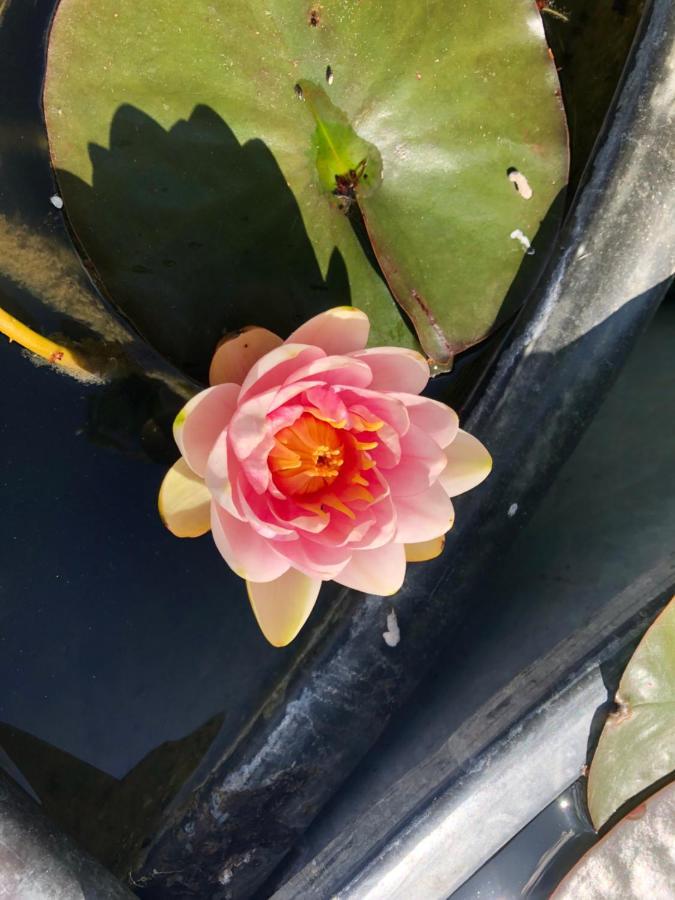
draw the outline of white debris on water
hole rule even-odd
[[[522,231],[521,229],[516,229],[511,232],[510,237],[512,239],[518,240],[525,249],[527,255],[532,255],[536,252],[532,249],[530,240]]]
[[[53,206],[57,209],[62,209],[64,205],[63,199],[59,195],[55,194],[50,197],[50,201]]]
[[[515,516],[518,510],[518,503],[512,503],[509,507],[507,513],[508,517],[512,517]]]
[[[382,635],[385,642],[389,647],[396,647],[400,641],[400,632],[395,611],[392,609],[386,619],[387,629]]]

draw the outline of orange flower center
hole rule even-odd
[[[340,431],[327,422],[318,419],[309,413],[303,413],[294,424],[280,430],[275,437],[275,444],[269,455],[269,465],[276,484],[287,496],[311,494],[330,486],[339,475],[344,462],[344,446]]]

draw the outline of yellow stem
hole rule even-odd
[[[41,336],[4,310],[0,307],[0,332],[6,335],[10,342],[16,342],[32,353],[42,358],[52,365],[59,366],[81,377],[89,379],[97,373],[88,370],[81,365],[71,351],[49,339]]]

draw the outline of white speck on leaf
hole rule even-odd
[[[518,240],[525,249],[527,254],[528,255],[532,255],[536,252],[531,248],[531,244],[529,238],[523,233],[521,229],[514,229],[510,235],[511,239]]]
[[[383,632],[382,636],[386,644],[390,647],[396,647],[400,641],[400,632],[395,611],[393,610],[388,614],[386,622],[387,626],[387,630]]]
[[[63,208],[64,204],[63,199],[59,195],[55,194],[50,197],[50,201],[55,208],[59,210]]]
[[[512,503],[509,507],[507,513],[508,516],[511,517],[515,516],[519,508],[518,503]]]
[[[508,178],[514,185],[516,190],[525,200],[529,200],[533,195],[533,191],[526,176],[517,169],[514,168],[509,170],[507,174]]]

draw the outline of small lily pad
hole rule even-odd
[[[600,737],[590,770],[588,784],[588,806],[594,826],[599,829],[625,802],[675,769],[675,597],[646,632],[624,672],[615,698],[616,708],[609,716]]]

